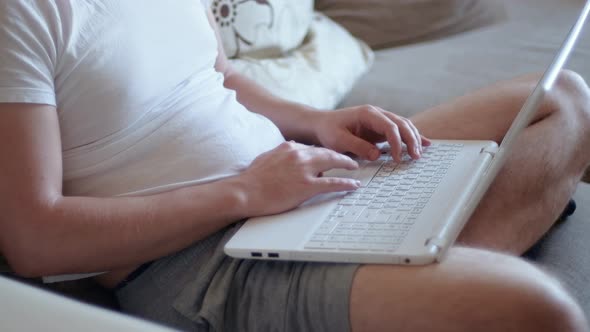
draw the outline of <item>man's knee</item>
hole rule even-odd
[[[589,89],[588,85],[585,80],[581,75],[574,71],[568,70],[562,70],[558,76],[555,84],[555,88],[563,93],[569,94],[571,98],[579,97],[588,98],[589,93]]]
[[[586,128],[590,127],[590,89],[584,78],[574,71],[568,70],[562,70],[558,76],[554,86],[547,96],[547,103],[556,111],[560,111],[573,120],[578,124],[583,124]]]
[[[586,331],[586,324],[584,314],[574,300],[555,282],[549,278],[541,280],[537,280],[527,288],[523,288],[512,294],[507,294],[508,300],[518,304],[522,311],[511,314],[508,318],[514,320],[518,326],[518,321],[522,320],[524,330],[539,331]]]
[[[491,310],[490,317],[496,316],[495,322],[499,330],[538,331],[587,331],[587,323],[584,314],[575,301],[554,279],[531,265],[517,260],[509,259],[497,267],[504,272],[500,278],[487,285],[487,290],[482,290],[482,305],[480,310],[486,310],[486,301],[488,310]]]

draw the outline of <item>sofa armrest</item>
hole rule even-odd
[[[148,322],[133,318],[111,311],[80,303],[22,283],[2,277],[0,277],[0,320],[2,324],[2,330],[11,331],[132,331],[165,332],[172,330]]]

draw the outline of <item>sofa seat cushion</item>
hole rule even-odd
[[[541,240],[531,253],[530,258],[557,277],[561,282],[579,302],[585,312],[590,315],[590,272],[590,185],[584,183],[579,186],[574,198],[577,204],[577,211],[564,222],[558,225]]]

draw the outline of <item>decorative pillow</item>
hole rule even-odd
[[[308,32],[313,15],[313,0],[210,0],[212,12],[218,24],[224,48],[227,56],[231,58],[244,55],[265,57],[278,56],[299,46]]]
[[[373,53],[369,47],[361,41],[355,38],[343,28],[322,14],[317,13],[313,21],[308,35],[301,46],[283,57],[262,59],[242,56],[238,59],[231,60],[233,67],[237,70],[266,88],[274,94],[285,99],[309,105],[321,109],[330,110],[336,107],[353,86],[357,79],[369,69],[373,60]]]
[[[491,24],[505,18],[504,8],[498,1],[480,0],[341,0],[316,0],[316,9],[323,12],[349,30],[352,34],[368,43],[372,47],[376,49],[389,47],[442,37]]]

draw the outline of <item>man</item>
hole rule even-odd
[[[587,331],[587,324],[580,308],[555,280],[517,257],[529,248],[551,227],[572,194],[590,158],[581,150],[590,144],[590,93],[584,81],[574,73],[564,71],[531,125],[523,133],[512,156],[460,236],[460,248],[452,249],[444,263],[415,267],[247,261],[224,256],[221,247],[243,218],[285,212],[318,193],[356,189],[359,185],[354,180],[321,177],[322,172],[334,168],[354,169],[358,164],[340,152],[349,152],[370,160],[379,157],[374,142],[389,141],[394,159],[399,159],[402,141],[407,144],[412,158],[419,158],[430,137],[453,139],[491,139],[499,142],[539,77],[534,75],[498,84],[417,115],[410,121],[370,105],[325,113],[276,98],[231,69],[217,39],[205,5],[197,1],[121,1],[11,0],[0,3],[0,152],[5,157],[0,166],[0,200],[3,213],[0,219],[0,250],[18,274],[30,277],[75,273],[112,271],[97,278],[106,287],[115,288],[123,309],[184,330],[392,331]]]

